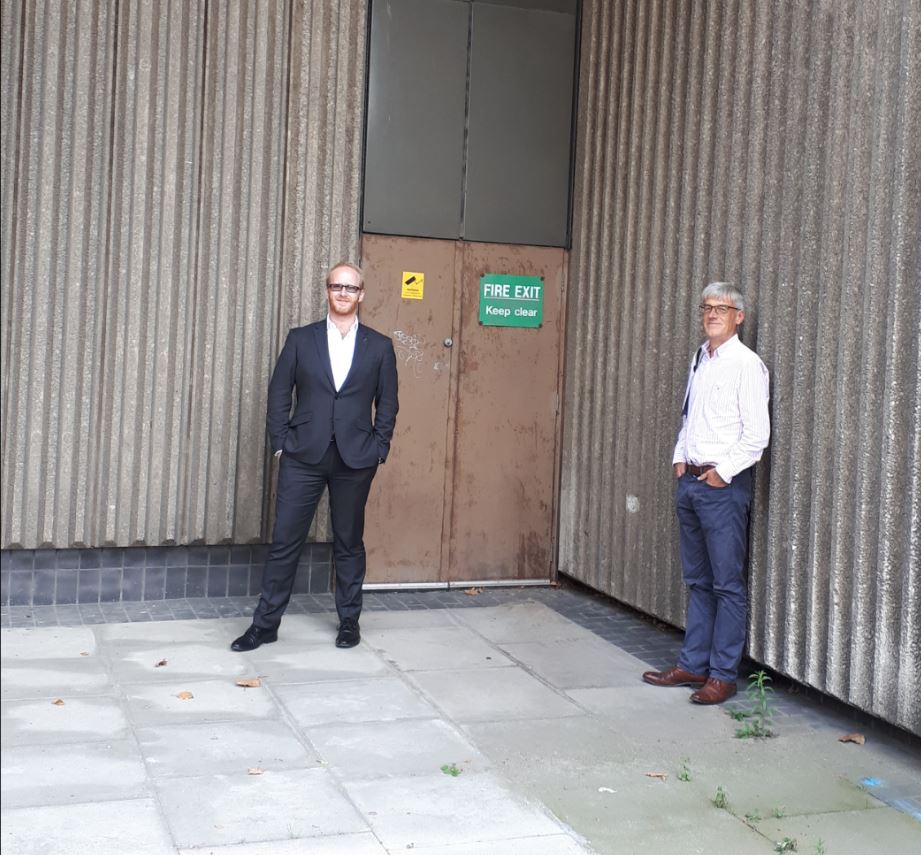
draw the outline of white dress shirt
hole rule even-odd
[[[717,474],[727,483],[736,475],[755,464],[761,457],[770,437],[769,402],[769,373],[758,355],[743,344],[736,335],[724,343],[711,356],[707,344],[701,345],[695,371],[692,363],[687,390],[687,413],[683,418],[672,462],[715,466]]]
[[[356,319],[344,337],[339,330],[328,315],[327,320],[327,329],[328,347],[335,389],[339,392],[350,370],[353,358],[358,326],[358,320]]]

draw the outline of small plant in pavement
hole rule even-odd
[[[777,806],[772,809],[772,816],[777,819],[782,819],[785,815],[785,806]]]
[[[442,772],[447,775],[454,777],[459,776],[463,771],[454,763],[449,764],[444,764],[440,767]]]
[[[720,809],[728,809],[728,798],[726,793],[722,786],[718,786],[713,801],[714,806]]]
[[[749,705],[747,709],[734,710],[729,713],[737,721],[744,722],[743,726],[737,729],[736,738],[766,738],[774,735],[770,725],[774,713],[771,697],[774,691],[768,684],[772,678],[761,670],[749,675],[749,684],[746,690]]]
[[[759,822],[763,819],[759,812],[756,810],[745,815],[745,819],[747,823],[751,824]]]
[[[691,782],[691,777],[689,765],[689,758],[685,757],[681,759],[681,767],[677,775],[677,780],[684,782]]]
[[[819,838],[816,843],[814,850],[814,855],[826,855],[826,851],[823,839]]]
[[[788,837],[784,837],[781,841],[777,842],[775,846],[774,851],[779,853],[797,851],[797,840]]]

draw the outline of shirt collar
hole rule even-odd
[[[338,328],[332,320],[329,314],[327,314],[326,323],[326,328],[328,333],[335,329],[338,333]],[[347,332],[346,337],[356,331],[359,322],[357,316],[352,325]]]
[[[709,358],[713,358],[721,356],[733,349],[739,342],[738,334],[734,334],[733,336],[717,348],[715,352],[711,354],[709,349],[709,345],[707,342],[704,348],[705,352]]]

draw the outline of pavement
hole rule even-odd
[[[578,853],[826,853],[921,853],[921,754],[918,739],[802,692],[780,689],[771,698],[773,738],[737,738],[738,723],[722,708],[693,706],[687,689],[660,689],[640,682],[641,671],[672,665],[682,635],[583,590],[519,588],[366,595],[361,645],[348,651],[334,648],[335,614],[330,595],[295,596],[276,642],[244,655],[230,652],[228,643],[248,626],[252,603],[233,599],[4,609],[2,636],[2,847],[3,853],[285,855],[574,855]],[[838,741],[848,732],[865,735],[865,744]],[[727,706],[741,712],[750,703],[742,696]]]

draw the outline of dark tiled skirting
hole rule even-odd
[[[197,598],[251,597],[259,593],[268,545],[192,546],[71,549],[1,550],[2,606],[32,606],[137,602]],[[331,544],[307,543],[301,555],[294,593],[326,593],[330,591]]]

